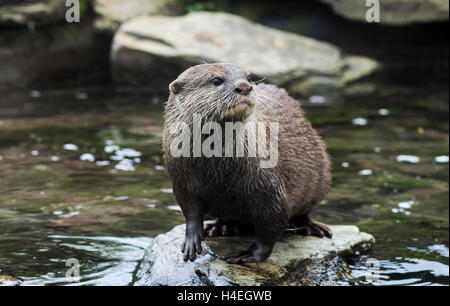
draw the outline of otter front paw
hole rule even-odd
[[[202,239],[200,234],[195,234],[197,235],[192,235],[186,236],[186,239],[182,247],[182,251],[184,255],[184,261],[188,260],[193,261],[197,258],[197,254],[201,254],[202,252],[201,239]]]
[[[228,256],[225,258],[228,263],[232,264],[255,263],[259,263],[265,261],[269,257],[271,253],[273,248],[273,244],[257,242],[251,246],[248,250],[240,252],[236,254]]]

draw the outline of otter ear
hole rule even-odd
[[[171,83],[170,82],[169,88],[172,93],[176,95],[176,94],[180,93],[183,88],[184,83],[183,82],[179,80],[176,80]]]

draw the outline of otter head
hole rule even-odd
[[[200,115],[210,121],[237,120],[243,120],[251,114],[255,105],[255,100],[253,91],[253,84],[251,83],[250,74],[245,71],[236,65],[225,63],[217,63],[213,64],[203,64],[191,67],[185,71],[174,81],[169,86],[171,94],[168,103],[169,108],[173,111],[178,112],[177,117],[180,118],[180,113],[191,116],[195,114]]]

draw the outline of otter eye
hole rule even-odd
[[[218,86],[224,83],[224,80],[220,78],[216,77],[217,78],[212,79],[212,83],[216,86]]]
[[[248,82],[250,82],[251,84],[252,80],[252,76],[250,73],[247,77]]]

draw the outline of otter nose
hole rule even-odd
[[[253,87],[247,82],[241,82],[236,85],[234,90],[235,92],[245,96],[247,95],[252,91]]]

